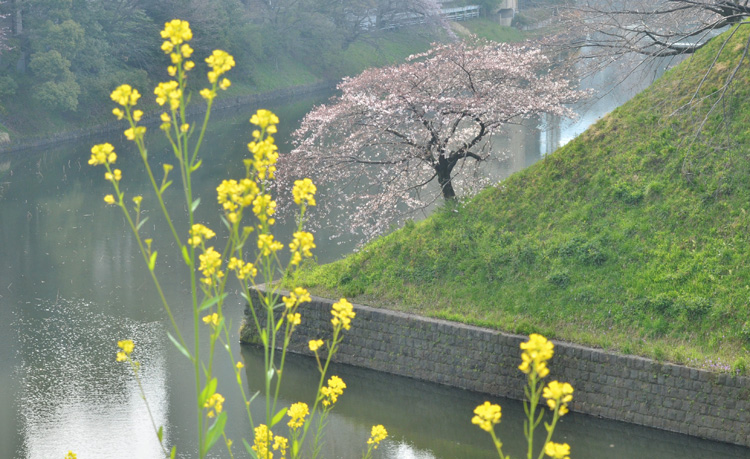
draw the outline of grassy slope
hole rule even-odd
[[[312,268],[300,274],[300,282],[320,294],[345,295],[358,301],[521,333],[540,332],[551,337],[698,366],[744,371],[750,362],[750,272],[748,243],[750,202],[750,170],[747,147],[750,143],[750,69],[746,60],[725,103],[708,121],[699,137],[692,136],[708,105],[716,98],[710,96],[692,110],[673,111],[690,98],[721,44],[718,40],[661,79],[656,84],[590,128],[586,133],[525,171],[516,174],[452,212],[442,212],[371,243],[360,252],[335,263]],[[744,30],[725,49],[700,92],[703,96],[720,87],[720,78],[732,70],[749,31]]]

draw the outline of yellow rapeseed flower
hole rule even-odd
[[[289,322],[292,326],[297,326],[301,324],[301,315],[298,313],[292,313],[287,315],[287,318]]]
[[[311,297],[308,291],[304,288],[300,287],[297,287],[287,296],[282,297],[282,301],[285,305],[287,309],[292,309],[301,304],[305,302],[311,302]]]
[[[260,109],[250,118],[250,123],[254,124],[262,128],[266,128],[271,125],[275,125],[279,123],[279,118],[272,112],[268,110],[264,109]]]
[[[134,106],[137,102],[140,97],[140,94],[137,89],[132,88],[129,84],[123,84],[116,88],[110,95],[112,100],[120,105],[125,106]]]
[[[172,80],[167,82],[160,82],[154,90],[154,94],[157,96],[155,100],[159,105],[163,105],[169,100],[170,108],[173,111],[180,107],[182,92],[177,81]]]
[[[87,164],[96,165],[111,164],[115,163],[117,156],[112,145],[108,143],[94,145],[91,150],[92,155]]]
[[[213,313],[205,316],[202,319],[205,324],[209,324],[215,326],[219,325],[219,317],[217,313]]]
[[[204,408],[208,409],[207,417],[212,418],[217,414],[221,413],[223,409],[223,403],[225,400],[223,396],[218,393],[214,393],[204,404]]]
[[[523,372],[527,374],[534,370],[542,379],[548,375],[549,370],[546,366],[546,361],[552,358],[553,354],[554,345],[543,336],[538,334],[531,334],[528,341],[521,343],[520,348],[524,351],[522,354],[522,363],[518,368]]]
[[[237,361],[239,362],[236,363],[236,368],[239,370],[243,368],[244,368],[244,364],[245,363]]]
[[[115,199],[113,195],[109,194],[103,198],[105,202],[106,203],[111,205],[115,204]]]
[[[317,339],[319,340],[310,340],[308,344],[309,344],[309,347],[310,351],[315,352],[324,345],[324,341],[321,339]]]
[[[261,424],[254,429],[254,445],[251,447],[258,457],[264,459],[273,459],[273,454],[270,450],[274,435],[270,429],[265,424]]]
[[[316,204],[314,197],[317,190],[311,179],[307,178],[301,180],[296,180],[292,191],[295,203],[298,205],[304,203],[309,206],[315,206]]]
[[[200,264],[199,269],[204,277],[201,281],[207,285],[213,285],[212,276],[219,278],[223,277],[223,272],[219,269],[221,265],[221,254],[216,251],[213,247],[209,247],[205,252],[199,255]]]
[[[196,247],[205,241],[214,237],[215,237],[215,233],[207,227],[201,224],[194,224],[190,231],[190,236],[191,236],[188,240],[188,242],[191,246]]]
[[[164,29],[160,33],[162,38],[168,41],[172,46],[165,50],[166,43],[161,48],[167,53],[171,53],[173,45],[179,45],[186,41],[192,40],[192,32],[189,25],[189,22],[177,19],[174,19],[166,23]]]
[[[120,108],[114,108],[112,111],[112,113],[116,116],[118,120],[122,120],[125,114]]]
[[[561,444],[551,442],[547,442],[545,446],[545,454],[550,457],[554,459],[570,459],[570,447],[567,443]]]
[[[276,435],[274,439],[273,449],[279,451],[281,455],[281,459],[286,459],[286,451],[288,448],[288,439],[282,436]]]
[[[309,413],[309,408],[307,404],[302,402],[298,402],[291,405],[286,414],[290,417],[290,421],[288,422],[288,426],[292,429],[296,429],[302,426],[305,422],[305,418]]]
[[[353,305],[344,298],[341,298],[340,301],[333,304],[331,313],[334,317],[331,321],[334,327],[341,325],[344,329],[349,330],[351,325],[351,320],[355,317],[356,313],[353,310]]]
[[[374,425],[371,430],[371,435],[367,442],[368,445],[373,445],[373,449],[377,449],[379,443],[387,437],[387,432],[383,425]]]
[[[231,85],[231,81],[229,79],[225,78],[221,80],[221,81],[219,84],[220,89],[224,90],[228,89]]]
[[[331,406],[336,403],[339,396],[342,395],[346,385],[343,380],[339,377],[334,375],[328,381],[328,386],[322,387],[320,391],[323,398],[322,404],[325,407]]]
[[[126,361],[131,353],[133,352],[134,348],[134,344],[132,340],[121,340],[117,343],[120,350],[117,354],[117,361],[119,362]]]
[[[258,247],[262,252],[263,256],[268,256],[273,253],[283,248],[283,244],[277,241],[274,241],[274,236],[269,234],[258,234]]]
[[[315,248],[314,237],[312,233],[302,231],[293,233],[293,239],[290,244],[289,248],[292,253],[291,265],[295,265],[300,262],[302,257],[312,257],[311,249]]]
[[[146,130],[146,126],[138,126],[124,130],[124,134],[127,139],[132,141],[133,140],[142,138],[145,134]]]
[[[234,58],[228,52],[221,50],[214,50],[211,56],[205,59],[208,65],[212,70],[208,72],[208,80],[212,83],[216,83],[219,76],[230,70],[235,64]]]
[[[560,416],[568,413],[567,404],[572,400],[574,389],[569,383],[561,383],[557,381],[552,381],[543,389],[543,397],[547,399],[547,404],[553,411],[559,403],[560,406],[559,411]]]
[[[477,406],[474,411],[475,415],[472,419],[472,423],[477,425],[482,429],[488,432],[492,432],[494,425],[500,423],[502,414],[500,405],[492,404],[488,401],[485,401],[484,404]]]
[[[69,450],[64,459],[77,459],[77,456],[74,452],[70,451]]]

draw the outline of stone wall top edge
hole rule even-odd
[[[511,340],[525,341],[528,336],[510,333],[490,328],[460,323],[438,318],[433,318],[416,314],[365,305],[356,303],[352,303],[356,310],[422,323],[437,325],[498,336],[504,339]],[[640,356],[624,354],[606,350],[558,340],[551,338],[557,349],[556,354],[566,354],[573,350],[587,351],[602,356],[610,357],[623,361],[624,365],[630,368],[634,367],[638,363],[643,364],[645,368],[661,367],[664,371],[670,371],[674,368],[683,368],[698,372],[698,374],[713,375],[725,374],[708,370],[694,368],[670,362],[662,362]],[[311,303],[316,303],[321,307],[329,307],[337,301],[326,297],[311,296]],[[733,379],[737,379],[741,386],[750,386],[750,377],[744,376],[726,375]],[[289,292],[286,290],[280,290],[282,294]]]

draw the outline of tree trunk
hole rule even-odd
[[[456,163],[456,161],[451,161],[443,156],[439,156],[438,163],[435,168],[444,199],[447,201],[455,200],[456,197],[455,192],[452,186],[452,181],[451,176],[452,170]]]

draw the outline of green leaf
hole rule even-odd
[[[199,311],[202,311],[211,307],[221,300],[223,300],[229,294],[227,293],[222,293],[221,295],[212,297],[207,302],[205,298],[204,301],[199,308]]]
[[[146,217],[138,223],[136,230],[136,232],[139,231],[142,226],[147,222],[149,217]]]
[[[201,200],[202,199],[198,198],[194,200],[191,206],[191,212],[194,212],[199,205]]]
[[[188,251],[187,246],[182,246],[182,255],[187,265],[190,266],[191,262],[190,256]]]
[[[215,394],[218,382],[217,378],[213,377],[204,388],[199,395],[198,402],[200,406],[203,406],[209,398]]]
[[[171,180],[164,183],[163,184],[160,189],[160,193],[163,193],[172,183],[172,181]]]
[[[163,441],[163,426],[160,426],[157,432],[157,436],[160,443]]]
[[[242,440],[247,452],[250,454],[253,459],[258,459],[258,457],[254,450],[252,450],[252,448],[247,442],[244,438]]]
[[[218,439],[222,437],[227,419],[227,412],[222,412],[217,416],[216,420],[209,428],[207,432],[206,439],[204,454],[208,452],[211,449]]]
[[[155,269],[155,265],[158,251],[154,251],[151,255],[149,261],[149,270],[152,271]]]
[[[170,459],[175,459],[176,457],[176,446],[173,446],[171,450],[170,457]]]
[[[266,347],[268,346],[268,340],[267,331],[266,329],[262,329],[260,334],[261,336],[261,340],[265,348]]]
[[[190,168],[190,172],[193,172],[197,170],[197,169],[201,167],[202,161],[203,160],[199,160],[197,163]]]
[[[287,412],[287,408],[283,408],[275,415],[271,421],[269,428],[269,429],[273,427],[275,424],[279,423],[286,413]]]
[[[188,351],[168,332],[167,333],[167,334],[169,338],[172,342],[175,347],[184,355],[189,359],[192,361],[192,357]]]
[[[273,377],[274,373],[274,369],[272,368],[271,368],[267,371],[266,375],[266,379],[267,381],[271,381]]]

